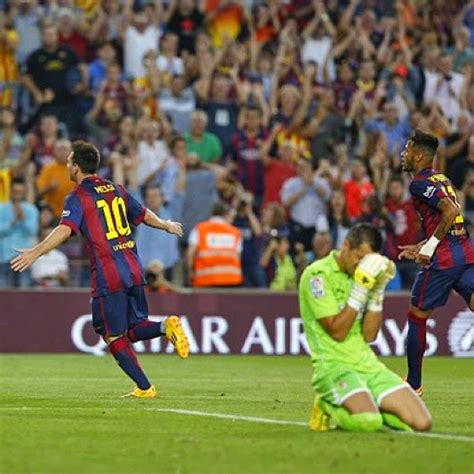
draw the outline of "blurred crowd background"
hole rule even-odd
[[[197,224],[225,221],[240,229],[239,253],[244,287],[295,290],[300,272],[308,263],[340,247],[351,223],[363,221],[377,225],[385,236],[385,254],[396,261],[399,246],[421,239],[419,222],[408,196],[409,177],[401,172],[400,153],[415,127],[435,133],[441,142],[435,165],[453,181],[468,226],[474,217],[474,2],[455,0],[243,0],[0,0],[0,287],[29,287],[88,286],[90,274],[84,249],[78,237],[40,259],[29,272],[14,275],[7,264],[18,248],[28,247],[47,234],[59,221],[65,196],[73,189],[65,165],[72,141],[79,138],[93,141],[102,153],[100,175],[120,183],[161,217],[184,223],[184,239],[139,227],[135,235],[151,292],[177,291],[192,284]],[[390,289],[409,288],[418,269],[412,262],[398,262],[399,272]]]

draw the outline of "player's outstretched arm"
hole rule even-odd
[[[10,262],[12,270],[22,272],[29,268],[39,257],[60,245],[70,237],[72,230],[69,226],[59,224],[43,241],[42,241],[34,247],[30,249],[14,249],[20,254]]]
[[[158,217],[154,212],[147,208],[146,212],[145,217],[143,222],[147,225],[154,228],[160,229],[172,234],[182,237],[183,235],[183,227],[181,223],[168,220],[164,220]]]

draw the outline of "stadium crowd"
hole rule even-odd
[[[300,274],[308,263],[340,247],[352,222],[372,222],[384,232],[385,254],[396,261],[399,246],[420,240],[420,225],[407,193],[408,176],[401,174],[400,153],[415,127],[437,134],[440,142],[436,165],[453,181],[466,220],[474,221],[474,1],[453,0],[227,0],[0,0],[0,286],[88,286],[86,253],[78,237],[36,262],[30,273],[12,274],[8,264],[18,248],[29,247],[59,222],[65,197],[73,188],[66,165],[72,141],[79,138],[94,142],[103,155],[100,175],[122,185],[161,217],[184,223],[184,239],[140,226],[135,235],[150,291],[176,291],[201,279],[202,286],[242,286],[283,291],[295,289]],[[206,280],[205,259],[197,263],[204,239],[216,229],[238,236],[238,261],[228,259],[222,274]],[[410,288],[418,267],[413,262],[397,262],[398,274],[390,289]],[[229,277],[238,266],[244,281]]]

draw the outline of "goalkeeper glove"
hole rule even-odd
[[[381,312],[383,307],[384,293],[386,287],[390,280],[394,278],[396,274],[396,267],[393,261],[386,257],[382,257],[387,261],[387,267],[384,273],[381,274],[377,279],[376,283],[371,291],[370,291],[367,302],[367,310],[374,312]]]
[[[377,253],[373,253],[367,255],[361,260],[356,268],[353,279],[353,283],[351,293],[347,304],[358,312],[366,304],[369,292],[376,284],[378,276],[386,271],[388,263],[386,262],[389,260]]]

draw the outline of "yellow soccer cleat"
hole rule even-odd
[[[323,410],[320,406],[320,399],[319,395],[316,395],[314,400],[310,418],[309,425],[310,430],[317,432],[325,432],[330,430],[330,417]]]
[[[150,399],[157,398],[158,394],[154,385],[151,385],[149,389],[143,390],[137,387],[134,388],[132,392],[129,393],[122,396],[122,398],[133,398]]]
[[[165,321],[165,325],[166,335],[167,339],[172,343],[175,348],[176,352],[182,359],[186,359],[189,355],[189,343],[181,324],[179,316],[169,316]]]

